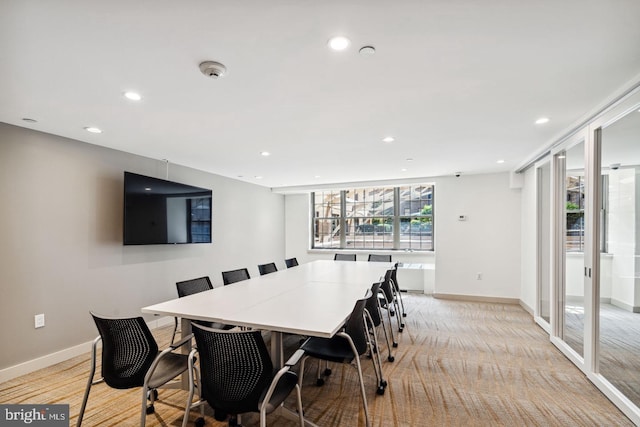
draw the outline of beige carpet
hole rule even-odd
[[[370,360],[362,358],[373,426],[624,426],[633,424],[550,343],[546,333],[534,324],[529,314],[517,305],[510,305],[439,300],[424,295],[404,294],[408,315],[404,332],[400,334],[395,363],[382,362],[389,385],[384,396],[375,395],[375,378]],[[69,403],[71,410],[71,425],[75,425],[89,368],[88,354],[0,385],[0,403]],[[316,363],[309,363],[302,392],[306,418],[322,426],[364,426],[355,370],[348,366],[332,365],[333,373],[323,387],[315,387]],[[138,426],[140,398],[139,388],[131,391],[114,390],[102,384],[93,387],[85,417],[85,426]],[[147,417],[148,426],[177,426],[181,424],[186,392],[178,390],[161,390],[155,414]],[[292,426],[297,425],[276,415],[268,418],[270,426]],[[161,344],[168,342],[169,328],[154,331]],[[243,418],[243,425],[258,425],[258,416],[250,415]],[[207,426],[221,426],[225,423],[216,423],[207,410]],[[299,341],[294,336],[286,342],[291,351]],[[193,413],[189,419],[194,422],[198,413]]]

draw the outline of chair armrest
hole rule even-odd
[[[303,357],[305,353],[303,349],[299,349],[285,362],[284,366],[287,367],[291,367],[297,364],[302,357]]]
[[[171,349],[174,350],[187,343],[189,343],[194,336],[193,334],[189,334],[189,335],[185,337],[179,341],[172,344],[170,346]]]
[[[145,376],[145,383],[147,383],[153,374],[158,364],[163,357],[168,353],[172,352],[181,346],[191,342],[192,337],[193,339],[193,334],[190,334],[179,341],[170,345],[170,346],[159,352],[155,359],[154,359]]]

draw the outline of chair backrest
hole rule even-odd
[[[91,313],[102,340],[102,375],[108,386],[118,389],[124,389],[143,386],[145,376],[158,353],[158,346],[146,323],[142,317],[126,318],[107,318]]]
[[[369,253],[368,260],[370,262],[392,262],[392,255],[391,255],[370,254]]]
[[[186,296],[202,292],[213,289],[211,282],[208,276],[177,282],[176,285],[179,298]]]
[[[357,300],[351,313],[345,325],[345,331],[351,338],[359,355],[365,354],[368,346],[366,324],[363,316],[366,304],[369,297],[369,291],[366,296],[367,297]]]
[[[367,299],[365,307],[369,313],[373,322],[373,326],[377,327],[381,324],[382,320],[380,314],[378,298],[378,294],[381,286],[381,282],[377,282],[372,285],[371,289],[372,295]]]
[[[390,276],[396,291],[400,291],[399,285],[397,279],[397,275],[398,263],[396,263],[391,271],[391,275]]]
[[[273,367],[269,353],[262,337],[261,332],[256,330],[235,332],[214,330],[193,324],[193,330],[199,355],[201,378],[202,395],[212,408],[225,413],[234,414],[257,411],[261,395],[271,382]]]
[[[388,302],[392,302],[394,297],[394,294],[392,288],[391,279],[394,269],[390,269],[386,271],[384,279],[381,283],[380,290],[381,288]]]
[[[348,254],[336,253],[334,256],[334,260],[347,261],[356,261],[356,254]]]
[[[285,261],[286,267],[289,268],[294,267],[299,265],[297,260],[294,256],[293,258],[287,259]]]
[[[247,268],[242,268],[240,269],[222,272],[223,284],[226,285],[241,281],[246,280],[250,278]]]
[[[258,267],[260,275],[263,275],[275,272],[277,271],[277,268],[274,262],[270,263],[258,265]]]

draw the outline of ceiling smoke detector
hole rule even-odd
[[[212,61],[205,61],[199,64],[200,71],[206,76],[216,79],[221,78],[225,76],[227,71],[226,67],[222,64],[218,62]]]

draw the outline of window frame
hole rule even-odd
[[[310,193],[311,220],[310,233],[310,250],[365,250],[435,252],[435,183],[420,183],[389,186],[356,187],[347,189],[318,190]],[[414,211],[414,205],[423,206]],[[405,206],[405,212],[400,212],[401,206]],[[340,203],[335,203],[338,196]],[[408,197],[400,194],[407,193]],[[409,226],[402,226],[408,222]]]

